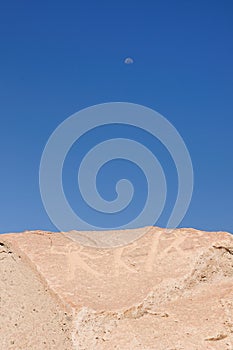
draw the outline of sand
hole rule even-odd
[[[31,350],[35,349],[88,350],[96,349],[143,350],[206,350],[210,349],[233,350],[233,236],[224,232],[206,232],[190,229],[177,229],[169,233],[164,229],[151,227],[145,229],[145,234],[140,234],[138,239],[127,246],[112,248],[97,248],[80,244],[80,236],[84,244],[87,233],[83,232],[55,233],[40,231],[29,231],[18,234],[8,234],[0,235],[0,350],[16,349]],[[124,231],[125,235],[132,235],[132,231]],[[101,232],[101,241],[106,232]]]
[[[32,270],[21,258],[5,245],[0,244],[0,340],[0,350],[21,349],[23,350],[28,349],[68,349],[72,349],[72,344],[68,330],[71,323],[71,319],[68,314],[63,311],[36,274]]]

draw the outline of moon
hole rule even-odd
[[[134,61],[131,57],[127,57],[126,59],[125,57],[124,63],[130,65],[128,64],[133,64],[134,62]]]

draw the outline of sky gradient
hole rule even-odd
[[[47,1],[36,2],[11,0],[0,4],[0,80],[1,156],[0,187],[1,205],[0,232],[15,232],[32,229],[56,230],[45,212],[40,196],[38,174],[41,155],[49,136],[60,123],[72,114],[86,107],[100,103],[117,101],[137,103],[152,108],[168,119],[176,128],[183,138],[192,158],[195,180],[192,202],[188,211],[180,226],[216,231],[221,230],[233,232],[233,162],[232,158],[233,146],[233,1],[119,1],[115,2]],[[76,196],[75,181],[78,160],[92,144],[115,135],[122,137],[133,130],[111,128],[101,129],[98,135],[89,135],[73,147],[64,166],[64,189],[75,210],[85,211]],[[137,191],[132,209],[136,214],[145,198],[144,178],[140,170],[123,162],[102,169],[96,185],[107,200],[114,197],[113,182],[122,175],[132,180]],[[168,183],[168,197],[165,210],[156,225],[165,226],[175,198],[177,186],[175,169],[169,156],[157,141],[151,140],[150,136],[135,132],[132,137],[139,140],[153,150],[163,165]],[[125,57],[132,57],[135,64],[128,65],[124,64]],[[82,214],[91,220],[94,213]],[[113,179],[110,184],[105,177]]]

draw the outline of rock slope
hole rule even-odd
[[[18,234],[0,234],[0,328],[1,350],[37,350],[50,349],[105,350],[109,349],[132,350],[212,350],[233,350],[233,236],[224,232],[205,232],[192,229],[178,229],[170,231],[155,227],[141,229],[122,232],[127,237],[135,232],[139,239],[125,246],[103,248],[85,245],[87,233],[83,232],[54,233],[41,231],[28,231]],[[102,239],[109,232],[93,233],[97,240],[99,234]]]

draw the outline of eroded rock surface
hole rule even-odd
[[[128,350],[132,349],[159,350],[197,350],[206,349],[233,350],[233,238],[230,234],[222,232],[206,232],[190,229],[178,229],[168,232],[164,229],[151,227],[145,229],[145,234],[129,245],[115,248],[97,248],[80,244],[80,236],[85,245],[86,232],[54,233],[39,231],[0,235],[0,268],[5,271],[1,276],[1,322],[0,335],[4,342],[1,350],[16,349],[63,349],[92,350],[111,349]],[[20,319],[21,329],[14,328],[11,323],[15,321],[18,310],[23,298],[17,300],[19,284],[27,292],[26,309],[22,314],[25,319]],[[31,309],[36,303],[39,315],[33,318],[34,326],[26,327]],[[13,276],[17,275],[17,285],[11,285],[9,266],[13,269]],[[12,341],[25,337],[24,347],[17,347]],[[54,344],[46,342],[51,339],[51,332],[58,337]],[[28,332],[34,333],[34,342],[30,344]],[[55,323],[47,321],[57,314]],[[37,338],[42,340],[46,343],[38,345]],[[132,235],[133,231],[124,231],[125,235]],[[101,232],[101,239],[109,233]],[[39,323],[40,314],[44,315]],[[95,240],[99,238],[96,232]]]

